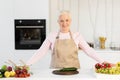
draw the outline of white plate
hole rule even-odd
[[[116,75],[108,74],[96,73],[94,69],[94,73],[97,79],[101,79],[104,80],[102,79],[113,80],[120,80],[120,75]]]

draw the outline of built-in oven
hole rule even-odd
[[[38,49],[41,45],[45,39],[46,35],[46,20],[44,19],[15,19],[15,49]]]

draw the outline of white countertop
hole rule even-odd
[[[120,53],[120,50],[113,50],[109,48],[104,49],[94,48],[93,49],[98,53]],[[78,51],[82,52],[84,51],[80,50]]]
[[[71,75],[58,75],[52,74],[53,69],[49,69],[48,66],[49,66],[50,54],[46,54],[49,56],[44,57],[43,60],[41,60],[38,64],[37,66],[37,64],[35,65],[34,66],[31,70],[33,73],[34,74],[27,78],[0,78],[0,80],[112,80],[112,79],[103,79],[104,78],[99,76],[99,77],[100,78],[96,77],[94,70],[90,68],[97,62],[95,61],[84,54],[82,54],[83,52],[84,51],[80,50],[81,55],[80,53],[79,56],[81,65],[81,69],[77,70],[79,71],[79,74]],[[98,54],[103,58],[106,60],[110,61],[111,62],[115,62],[120,61],[120,51],[117,51],[109,49],[95,49]],[[117,79],[113,79],[114,80],[117,80]],[[118,79],[118,80],[119,80],[120,80],[120,78]]]
[[[78,74],[72,75],[56,75],[51,72],[55,69],[43,69],[39,70],[37,69],[33,69],[35,70],[31,72],[34,74],[27,78],[0,78],[2,80],[20,80],[18,79],[23,80],[80,80],[78,79],[83,80],[83,79],[86,80],[96,80],[97,79],[95,75],[93,73],[92,69],[81,69],[77,70],[80,72]]]
[[[29,78],[1,78],[1,80],[103,80],[101,79],[108,80],[115,80],[113,79],[108,79],[102,78],[102,77],[98,79],[95,75],[94,71],[92,70],[94,69],[81,69],[77,70],[80,72],[78,74],[72,75],[56,75],[52,73],[53,69],[43,69],[39,70],[37,69],[33,69],[35,70],[31,72],[33,72],[33,76],[32,74]],[[120,79],[114,79],[116,80],[120,80]]]
[[[120,53],[120,50],[113,50],[109,48],[103,49],[99,49],[95,48],[96,53],[97,52],[99,52],[106,53],[104,52],[109,53]]]
[[[35,78],[35,77],[42,78],[46,80],[56,80],[57,79],[57,80],[66,80],[69,79],[69,80],[75,80],[75,79],[92,79],[93,80],[93,79],[96,79],[95,75],[93,73],[92,69],[79,69],[78,71],[80,72],[78,74],[75,74],[75,75],[56,75],[52,73],[53,69],[47,69],[47,70],[40,70],[42,72],[38,73],[38,71],[34,71],[34,75],[33,76],[31,76],[31,78]],[[39,76],[39,77],[38,77]]]

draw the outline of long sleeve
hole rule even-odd
[[[103,61],[104,63],[104,60],[98,56],[94,49],[90,47],[89,46],[86,41],[85,41],[81,35],[79,35],[79,42],[78,46],[89,56],[98,62],[102,63]]]
[[[50,43],[51,44],[49,40],[47,39],[45,39],[45,40],[41,46],[36,52],[30,59],[31,60],[27,60],[29,61],[25,64],[30,65],[36,62],[40,59],[46,54],[50,47]]]

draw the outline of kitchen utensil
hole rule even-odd
[[[17,66],[12,60],[8,60],[9,62],[15,66]]]
[[[112,42],[111,41],[110,48],[110,49],[115,50],[120,50],[120,43]]]
[[[20,59],[19,61],[24,65],[26,65],[26,63],[24,61]]]

